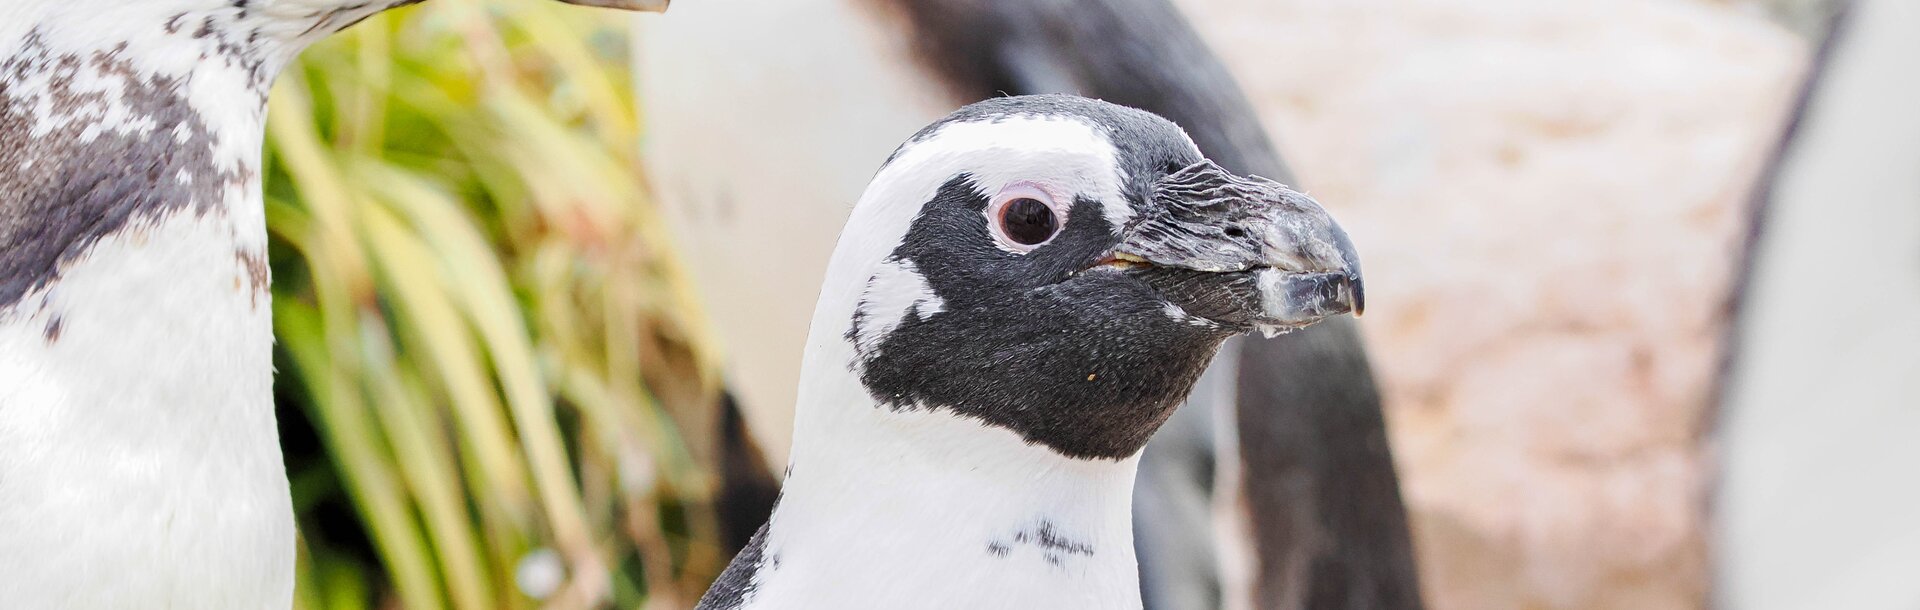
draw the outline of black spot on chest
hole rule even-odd
[[[1053,567],[1063,567],[1067,560],[1074,557],[1091,557],[1095,555],[1094,545],[1068,537],[1051,520],[1041,519],[1031,525],[1015,531],[1008,540],[990,540],[987,546],[988,554],[996,558],[1009,558],[1016,548],[1031,548],[1039,552],[1044,561]]]

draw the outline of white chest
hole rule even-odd
[[[1071,538],[1052,538],[1064,534],[1036,521],[988,531],[984,528],[954,527],[948,539],[906,538],[909,533],[886,530],[899,537],[868,544],[848,543],[835,547],[783,547],[764,564],[753,597],[741,608],[753,610],[834,609],[941,609],[1026,608],[1116,610],[1141,608],[1141,597],[1130,538],[1094,544]],[[867,536],[899,524],[875,522]]]
[[[823,444],[805,436],[797,437],[793,465],[765,542],[746,609],[985,608],[1133,609],[1142,607],[1131,528],[1130,500],[1138,457],[1116,462],[1073,460],[1024,442],[1011,432],[943,412],[892,412],[866,405],[832,417],[837,435]]]
[[[270,309],[260,271],[237,254],[238,233],[226,216],[182,213],[106,237],[63,271],[60,281],[0,316],[0,600],[19,608],[284,608],[291,597],[294,527],[272,409]]]

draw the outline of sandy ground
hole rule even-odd
[[[1365,331],[1385,386],[1391,431],[1407,494],[1428,597],[1435,608],[1688,608],[1703,605],[1709,586],[1706,515],[1714,449],[1705,436],[1733,261],[1754,175],[1771,144],[1809,53],[1801,39],[1741,6],[1668,0],[1368,0],[1185,0],[1181,1],[1254,98],[1305,189],[1336,212],[1365,253],[1370,295]]]

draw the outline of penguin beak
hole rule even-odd
[[[1154,188],[1148,210],[1129,223],[1120,243],[1101,263],[1128,269],[1145,279],[1170,300],[1195,315],[1236,326],[1256,328],[1270,335],[1299,328],[1335,315],[1364,313],[1365,297],[1361,270],[1355,249],[1346,233],[1314,199],[1269,179],[1234,175],[1207,160],[1164,177]]]
[[[666,10],[670,0],[558,0],[564,3],[585,6],[597,7],[649,12],[662,12]]]

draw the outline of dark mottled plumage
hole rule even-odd
[[[84,254],[93,243],[140,220],[178,211],[202,214],[219,211],[223,190],[251,178],[246,168],[228,172],[215,166],[212,137],[202,117],[187,104],[181,80],[133,70],[122,46],[81,55],[53,52],[35,34],[30,34],[17,53],[0,61],[0,169],[0,221],[0,312],[13,307],[23,296],[57,281],[61,266]],[[118,102],[129,115],[151,120],[155,127],[138,134],[102,128],[91,140],[80,137],[96,123],[76,119],[47,134],[32,133],[41,118],[21,87],[28,78],[47,78],[46,101],[69,112]],[[125,80],[124,92],[111,100],[102,92],[77,89],[70,79],[84,69]]]

